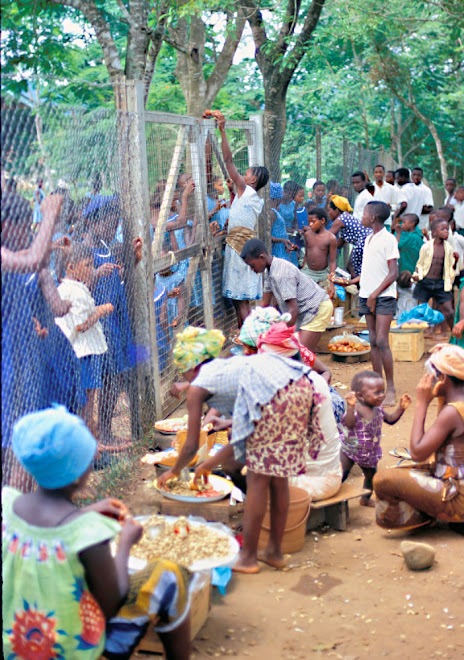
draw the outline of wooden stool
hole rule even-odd
[[[370,490],[354,486],[344,482],[337,494],[330,498],[310,503],[311,507],[306,529],[310,530],[320,526],[324,523],[337,530],[341,531],[345,531],[349,520],[349,513],[348,500],[364,496],[371,494]]]

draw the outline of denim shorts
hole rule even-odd
[[[442,304],[453,299],[453,295],[452,291],[446,292],[444,289],[444,280],[442,279],[438,280],[425,277],[416,284],[413,295],[421,303],[427,303],[431,297],[439,304]]]
[[[393,297],[378,297],[376,300],[375,315],[393,315],[396,313],[397,303],[397,299]],[[359,313],[364,315],[373,314],[370,310],[367,305],[367,298],[363,298],[359,297]]]

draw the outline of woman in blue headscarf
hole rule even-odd
[[[273,213],[273,221],[271,233],[272,249],[272,255],[276,257],[286,259],[298,267],[298,247],[289,241],[284,218],[278,210],[280,202],[283,197],[283,189],[280,183],[270,182],[271,209]]]

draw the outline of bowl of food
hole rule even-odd
[[[333,337],[328,345],[329,351],[335,355],[340,356],[355,356],[367,354],[371,349],[369,342],[363,338],[350,334],[345,334],[343,335],[338,335]]]
[[[178,478],[170,479],[163,490],[159,488],[156,479],[153,484],[160,494],[169,499],[185,502],[196,503],[207,500],[211,502],[219,501],[230,495],[233,488],[233,483],[226,479],[217,475],[209,475],[207,483],[198,482],[196,485],[193,480],[193,471],[189,479],[185,480]]]

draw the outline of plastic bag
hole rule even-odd
[[[217,587],[221,595],[225,595],[226,591],[226,587],[231,578],[232,574],[232,570],[227,567],[217,567],[212,570],[212,584]]]
[[[335,285],[335,292],[338,299],[342,301],[345,301],[346,297],[346,293],[344,287],[337,285]]]
[[[444,315],[440,312],[431,308],[427,303],[423,303],[406,312],[404,312],[397,318],[397,324],[400,325],[406,322],[418,322],[425,321],[431,325],[437,325],[444,321]]]

